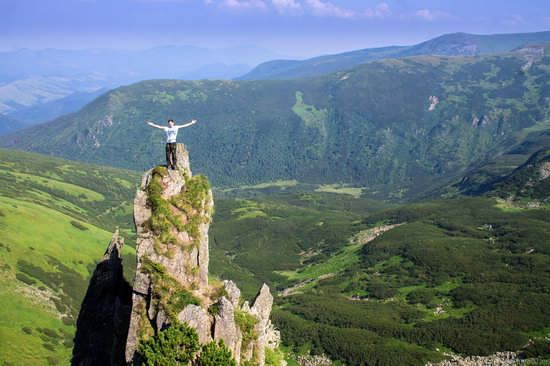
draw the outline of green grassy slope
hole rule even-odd
[[[489,158],[496,149],[509,147],[521,141],[531,132],[548,130],[549,103],[547,99],[550,58],[546,49],[532,54],[535,62],[529,69],[521,70],[528,62],[524,52],[484,57],[417,57],[376,62],[338,73],[315,78],[283,81],[187,81],[163,80],[145,81],[109,92],[76,113],[30,129],[1,137],[1,145],[140,170],[163,161],[163,132],[145,126],[145,120],[164,121],[168,116],[180,121],[193,117],[199,120],[198,124],[181,131],[180,140],[185,141],[193,157],[195,171],[206,173],[216,187],[285,180],[319,184],[345,183],[368,188],[368,192],[378,192],[380,196],[411,197],[462,173],[467,169]],[[438,97],[438,103],[430,110],[432,96]]]
[[[138,177],[134,172],[98,167],[29,153],[0,150],[0,295],[2,305],[0,309],[0,363],[7,365],[48,365],[65,364],[69,362],[75,328],[74,323],[88,285],[89,276],[103,253],[116,226],[120,225],[128,240],[123,255],[130,276],[135,251],[132,247],[131,205]]]
[[[282,283],[286,278],[279,273],[300,268],[307,264],[323,262],[331,258],[357,229],[356,228],[365,212],[372,212],[388,206],[375,201],[355,198],[349,195],[318,193],[272,193],[268,195],[260,194],[253,198],[216,198],[214,221],[210,231],[211,262],[210,269],[213,274],[238,282],[245,298],[252,298],[263,281],[275,285]]]

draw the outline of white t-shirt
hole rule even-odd
[[[177,135],[179,127],[177,126],[175,126],[171,128],[169,127],[164,127],[164,129],[166,133],[167,143],[175,143],[177,138]]]

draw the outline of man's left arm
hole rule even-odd
[[[175,126],[178,128],[181,128],[188,127],[198,122],[195,120],[190,121],[192,122],[182,125]]]

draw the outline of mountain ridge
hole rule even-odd
[[[338,54],[314,57],[303,61],[291,60],[275,60],[262,63],[246,74],[236,79],[243,80],[276,79],[284,79],[315,76],[338,71],[364,63],[387,58],[400,58],[412,56],[431,55],[458,56],[470,56],[506,52],[528,43],[550,42],[550,30],[540,32],[481,35],[470,34],[461,32],[447,34],[410,46],[391,46],[350,51]]]
[[[170,115],[178,121],[185,117],[198,119],[200,123],[182,131],[199,169],[210,176],[216,187],[291,179],[314,183],[343,183],[366,188],[372,192],[381,187],[388,194],[410,196],[460,174],[469,167],[490,157],[492,151],[498,146],[509,147],[522,140],[529,131],[549,129],[547,118],[550,102],[545,96],[547,76],[544,71],[550,61],[547,48],[541,47],[499,55],[471,57],[419,56],[395,60],[377,61],[333,74],[306,79],[249,81],[202,81],[150,80],[123,87],[103,95],[78,112],[30,129],[0,137],[0,145],[135,169],[141,169],[161,159],[162,134],[151,130],[141,121],[152,120],[161,121]]]

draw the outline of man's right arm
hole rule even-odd
[[[148,120],[147,124],[152,127],[160,129],[164,129],[164,126],[160,126],[153,123],[149,121]]]

